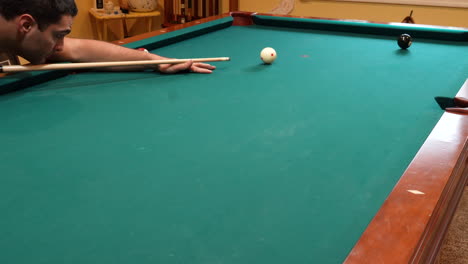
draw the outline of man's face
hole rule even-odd
[[[22,42],[21,41],[20,55],[29,61],[34,64],[40,64],[45,62],[47,58],[51,56],[55,52],[59,52],[63,49],[64,39],[65,36],[70,33],[73,19],[70,15],[64,15],[59,22],[50,25],[43,31],[39,30],[37,23],[33,25],[31,29],[25,36]]]

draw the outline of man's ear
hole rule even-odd
[[[22,33],[28,33],[33,27],[36,23],[35,19],[30,15],[28,14],[23,14],[18,17],[17,22],[18,31]]]

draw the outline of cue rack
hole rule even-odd
[[[167,27],[173,24],[181,24],[202,18],[221,14],[220,13],[220,4],[221,0],[164,0],[164,18],[163,27]]]

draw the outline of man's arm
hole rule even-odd
[[[49,60],[54,61],[85,62],[112,61],[150,60],[168,59],[158,55],[131,49],[102,41],[82,39],[70,38],[65,37],[64,42],[63,49],[59,52],[54,53],[53,56],[49,57]],[[174,73],[187,70],[192,72],[203,73],[211,73],[215,67],[211,65],[202,63],[194,63],[190,61],[185,63],[171,65],[167,64],[152,66],[121,67],[117,69],[122,70],[133,70],[156,69],[164,73]]]

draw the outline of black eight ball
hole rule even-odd
[[[412,37],[408,34],[401,34],[398,39],[398,44],[401,49],[406,49],[410,47],[412,43]]]

